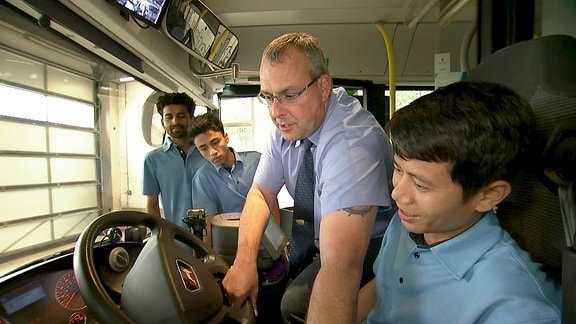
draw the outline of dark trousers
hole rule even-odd
[[[283,295],[281,303],[281,312],[284,323],[304,323],[307,312],[314,280],[320,268],[320,258],[315,258],[290,284]],[[361,281],[361,287],[374,278],[374,275],[372,267],[375,260],[381,247],[382,237],[371,239],[364,261],[363,269],[363,273]]]

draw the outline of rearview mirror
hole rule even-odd
[[[229,67],[236,55],[238,48],[238,38],[233,34],[229,28],[225,26],[215,14],[211,11],[199,0],[173,0],[170,4],[167,10],[163,27],[166,34],[183,48],[200,60],[214,67],[223,69]]]

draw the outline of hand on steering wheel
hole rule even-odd
[[[225,290],[231,303],[231,307],[234,309],[240,309],[248,298],[252,304],[254,312],[257,317],[257,307],[258,283],[258,275],[256,263],[251,264],[243,264],[240,266],[231,266],[224,278],[222,283]]]

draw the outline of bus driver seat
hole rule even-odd
[[[551,35],[514,44],[492,54],[471,71],[468,79],[472,81],[488,81],[500,83],[513,89],[532,105],[536,118],[538,138],[538,150],[534,154],[533,159],[522,166],[518,176],[512,185],[513,190],[511,194],[498,208],[497,213],[501,223],[526,251],[531,253],[533,259],[543,264],[543,270],[563,285],[563,312],[562,317],[564,323],[576,323],[576,249],[575,241],[576,205],[574,190],[576,173],[576,38],[566,35]]]

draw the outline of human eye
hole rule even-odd
[[[269,94],[264,93],[260,93],[258,96],[258,99],[263,103],[267,104],[271,104],[273,102],[274,98],[275,97]]]
[[[297,93],[287,93],[281,96],[281,101],[285,103],[291,103],[295,101],[298,98],[299,94]]]
[[[414,186],[419,190],[424,191],[428,189],[428,187],[424,185],[420,184],[416,181],[414,181]]]
[[[418,178],[419,177],[412,177],[413,183],[415,188],[419,191],[424,192],[428,191],[433,190],[434,186],[434,184],[426,180]]]

